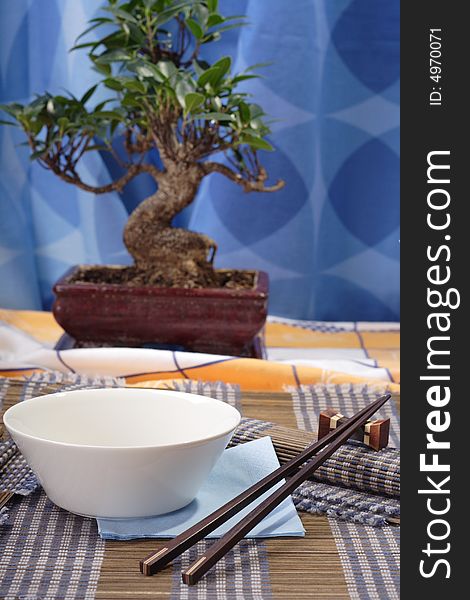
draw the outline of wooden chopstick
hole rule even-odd
[[[286,483],[276,490],[245,517],[212,545],[203,556],[194,561],[187,570],[182,573],[183,582],[188,585],[193,585],[234,546],[265,517],[286,498],[302,483],[310,477],[341,445],[345,443],[358,427],[366,421],[389,399],[391,395],[386,395],[369,405],[360,418],[351,423],[352,419],[345,423],[346,427],[342,429],[338,428],[330,433],[336,433],[330,444],[298,470]]]
[[[280,467],[227,503],[173,539],[168,541],[159,549],[140,561],[140,570],[145,575],[153,575],[200,540],[243,509],[284,478],[293,474],[308,460],[325,447],[344,431],[353,427],[357,428],[360,421],[366,415],[365,420],[379,408],[383,403],[389,399],[391,395],[386,395],[360,411],[343,424],[323,438],[311,445]]]

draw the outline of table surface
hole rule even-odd
[[[141,576],[138,566],[139,560],[159,544],[155,540],[117,541],[101,541],[96,534],[96,572],[86,589],[70,586],[65,595],[41,595],[40,588],[30,584],[28,598],[91,598],[117,600],[144,598],[271,598],[289,599],[314,598],[398,598],[398,527],[375,528],[345,523],[323,516],[300,513],[306,532],[304,539],[245,540],[231,559],[234,566],[223,565],[194,588],[183,587],[179,579],[180,562],[151,578]],[[269,372],[260,370],[257,384],[252,365],[249,378],[244,371],[247,359],[229,372],[221,373],[234,378],[228,381],[240,390],[240,407],[244,416],[271,421],[287,427],[305,428],[305,415],[300,415],[298,398],[307,388],[319,394],[372,389],[376,391],[393,389],[394,403],[399,409],[399,329],[397,324],[383,323],[377,324],[298,322],[274,319],[267,324],[265,337],[268,357],[273,361],[296,361],[293,381],[290,372],[286,380],[279,379],[274,390],[262,380],[269,376]],[[53,344],[62,332],[49,313],[0,310],[0,321],[23,331],[46,344]],[[11,585],[11,577],[27,582],[33,566],[18,556],[7,564],[0,556],[0,598],[17,598]],[[157,385],[162,382],[161,371],[158,376],[149,374],[147,381],[128,378],[127,385]],[[183,377],[172,372],[163,378],[168,384]],[[14,372],[9,367],[2,375],[24,377],[25,371]],[[19,511],[23,499],[16,497],[10,512]],[[311,379],[299,382],[297,371]],[[221,371],[216,371],[212,380],[220,379]],[[0,539],[8,533],[0,527]]]

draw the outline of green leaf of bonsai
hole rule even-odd
[[[227,72],[228,72],[231,66],[231,61],[230,57],[223,57],[208,69],[199,77],[198,81],[198,85],[204,87],[208,84],[212,86],[212,88],[217,89],[218,86]]]
[[[198,85],[201,87],[205,87],[205,85],[209,84],[213,87],[216,87],[218,81],[220,77],[220,70],[216,67],[211,67],[202,73],[198,80]]]
[[[215,63],[212,66],[212,68],[218,68],[220,73],[220,77],[222,78],[230,69],[231,65],[231,59],[229,56],[225,56],[220,59]]]
[[[274,149],[272,145],[264,139],[246,134],[243,134],[240,139],[244,143],[248,144],[251,148],[269,151],[273,151]]]
[[[243,123],[247,123],[251,120],[251,115],[249,107],[246,103],[240,101],[239,106],[239,111],[241,119]]]
[[[98,84],[97,84],[93,86],[86,92],[85,93],[80,100],[80,103],[84,105],[91,97],[94,93],[96,90],[98,86]]]
[[[124,87],[129,90],[137,92],[144,93],[146,92],[146,88],[143,82],[131,79],[127,80],[128,81],[123,82]]]
[[[225,113],[214,112],[210,112],[208,113],[203,113],[197,114],[193,116],[193,120],[198,119],[206,120],[223,121],[233,121],[233,119],[232,115]]]
[[[165,77],[169,78],[177,72],[177,69],[172,61],[160,61],[157,63],[157,67],[160,73],[162,73]]]
[[[0,110],[4,111],[5,112],[11,116],[15,118],[23,111],[23,105],[17,103],[13,103],[8,105],[2,104],[0,104]]]
[[[114,50],[105,52],[94,59],[96,64],[109,64],[115,62],[121,62],[129,60],[130,58],[129,54],[123,50],[119,49]]]
[[[110,64],[103,64],[97,63],[95,59],[93,57],[92,59],[94,63],[94,68],[97,72],[102,74],[105,75],[111,75],[112,71],[111,66]]]
[[[66,117],[61,117],[59,118],[58,118],[57,122],[61,131],[63,132],[66,129],[70,122],[68,118]]]
[[[210,28],[223,23],[225,22],[225,20],[221,15],[217,14],[210,14],[208,18],[207,23],[207,27]]]
[[[195,1],[197,2],[193,2],[193,13],[196,17],[198,22],[205,27],[207,23],[208,15],[209,17],[209,12],[206,6],[201,2]]]
[[[177,4],[169,8],[164,11],[160,12],[155,22],[155,26],[159,27],[168,22],[184,9],[191,6],[193,0],[188,0],[188,1]]]
[[[245,75],[241,74],[234,77],[231,81],[234,85],[242,81],[261,77],[260,75],[250,74],[252,75],[247,74]]]
[[[216,39],[220,38],[220,34],[227,31],[244,26],[247,24],[244,22],[238,22],[236,23],[230,24],[219,28],[216,33],[214,35],[218,34],[218,38]]]
[[[123,88],[123,86],[121,82],[115,78],[108,78],[104,80],[104,84],[107,88],[112,89],[117,91],[121,91]]]
[[[202,38],[204,36],[204,32],[202,28],[197,22],[190,18],[186,19],[186,24],[192,33],[198,40]]]
[[[205,99],[204,95],[196,92],[192,92],[185,95],[185,104],[186,112],[191,112],[203,103]]]
[[[138,24],[138,21],[128,12],[122,9],[117,7],[112,6],[110,7],[105,7],[102,9],[108,12],[109,12],[119,19],[137,24]]]
[[[108,120],[117,120],[121,121],[125,119],[123,117],[119,112],[115,111],[100,111],[94,113],[93,112],[94,116],[102,118]]]
[[[175,86],[175,91],[178,101],[183,109],[187,108],[185,100],[186,95],[194,91],[194,84],[191,84],[189,80],[184,78],[180,76]]]
[[[102,25],[103,23],[108,22],[108,23],[112,22],[112,19],[103,17],[99,18],[95,18],[88,21],[93,24],[91,25],[87,28],[76,38],[75,43],[75,44],[87,34],[96,28]],[[79,47],[75,45],[71,50],[77,49]]]
[[[45,153],[45,149],[44,149],[33,152],[29,157],[31,161],[33,161],[39,158]]]

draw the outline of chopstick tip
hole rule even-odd
[[[169,563],[171,559],[171,555],[168,547],[164,547],[157,552],[151,554],[144,559],[140,560],[140,569],[141,573],[147,576],[151,576],[164,567]]]
[[[144,560],[140,560],[139,562],[140,566],[140,572],[144,575],[151,575],[148,565],[145,564]]]
[[[202,556],[202,557],[191,565],[189,569],[182,573],[182,579],[183,583],[189,586],[195,585],[206,571],[207,569],[201,566],[206,560],[206,556]]]
[[[187,574],[186,572],[182,572],[182,580],[185,585],[192,586],[198,583],[200,576],[193,575],[191,574]]]

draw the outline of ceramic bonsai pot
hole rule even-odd
[[[264,272],[256,272],[253,289],[205,288],[188,289],[151,286],[131,286],[119,284],[73,283],[69,281],[79,267],[72,267],[53,287],[56,298],[52,309],[55,319],[78,344],[89,343],[122,346],[155,346],[177,348],[197,352],[262,357],[255,341],[266,320],[268,299],[268,275]]]

